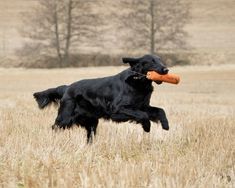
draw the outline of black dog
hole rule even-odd
[[[110,119],[116,122],[121,122],[132,121],[141,124],[145,132],[150,132],[150,120],[156,122],[160,121],[163,129],[168,130],[169,128],[167,119],[164,110],[160,108],[149,106],[150,98],[153,91],[152,81],[147,79],[145,75],[149,71],[155,71],[161,74],[168,74],[168,69],[164,66],[159,57],[150,55],[146,55],[140,58],[123,58],[123,63],[130,63],[130,68],[114,76],[79,81],[67,86],[65,85],[39,92],[33,94],[40,108],[42,109],[52,102],[56,102],[60,99],[60,106],[58,111],[58,115],[52,128],[70,128],[74,123],[83,127],[87,130],[87,142],[92,141],[92,133],[96,134],[96,130],[99,118]],[[156,82],[159,84],[162,82]]]

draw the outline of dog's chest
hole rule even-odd
[[[135,107],[136,108],[140,108],[145,106],[149,104],[150,102],[151,95],[152,91],[147,92],[133,91],[129,92],[131,93],[125,94],[123,95],[122,99],[123,103],[124,103],[129,106]]]

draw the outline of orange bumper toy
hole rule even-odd
[[[160,81],[169,83],[174,84],[178,84],[180,81],[180,77],[178,75],[174,74],[167,74],[163,75],[156,73],[158,72],[153,71],[149,71],[147,74],[147,79],[154,81]]]

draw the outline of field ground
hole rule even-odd
[[[110,122],[100,121],[97,137],[92,145],[86,145],[84,129],[76,128],[55,133],[50,128],[56,115],[56,109],[52,106],[44,111],[40,111],[32,97],[33,92],[68,83],[84,78],[97,77],[115,74],[126,67],[111,67],[45,70],[0,69],[0,187],[94,187],[223,187],[235,187],[235,81],[235,65],[222,65],[220,66],[203,66],[175,67],[170,70],[181,75],[182,81],[178,86],[167,84],[156,86],[152,99],[152,105],[163,107],[166,111],[170,122],[170,131],[163,131],[159,124],[153,124],[151,132],[149,136],[144,135],[142,129],[139,125],[127,123],[117,124]]]

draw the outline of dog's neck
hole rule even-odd
[[[134,75],[133,79],[139,80],[146,77],[146,75],[141,73],[139,73],[135,71],[130,70],[130,72],[134,74]]]
[[[153,90],[152,81],[147,79],[145,74],[139,73],[130,69],[129,71],[132,73],[126,80],[126,83],[132,87],[136,90],[146,93],[144,92],[152,92]]]

